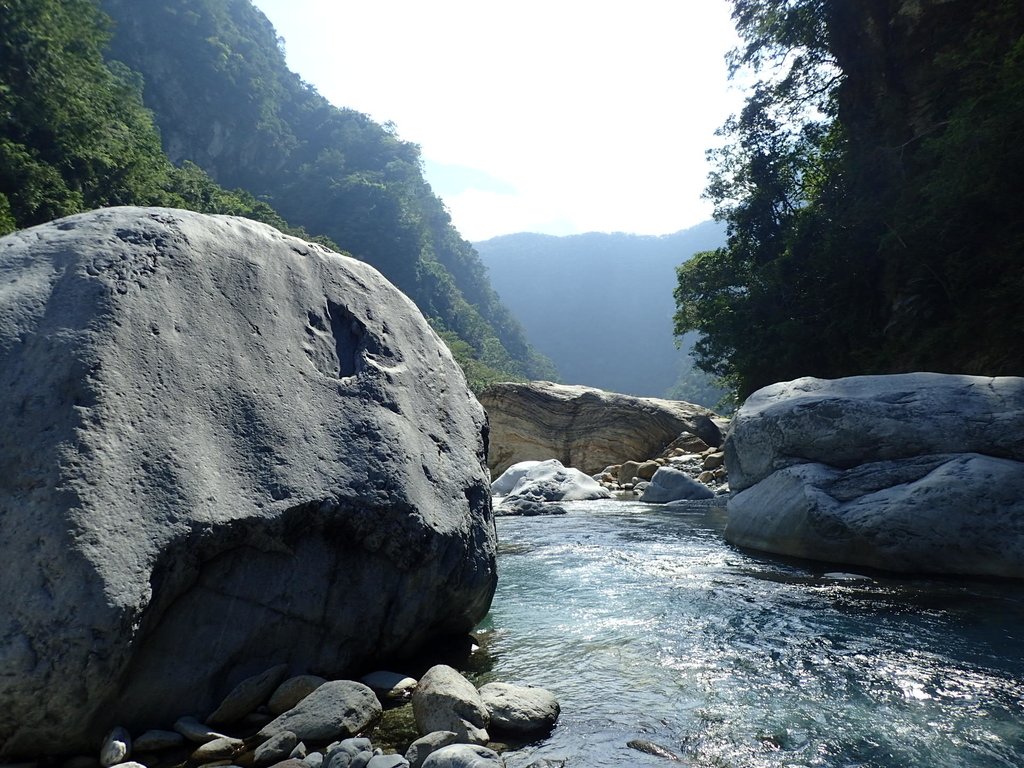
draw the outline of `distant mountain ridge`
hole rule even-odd
[[[582,384],[639,396],[683,396],[674,390],[681,381],[697,376],[688,388],[695,402],[708,381],[704,376],[693,371],[687,351],[676,349],[673,331],[675,268],[698,251],[711,250],[725,243],[724,226],[709,220],[685,230],[666,236],[593,233],[562,237],[529,233],[506,235],[474,243],[498,294],[522,325],[535,349],[553,360],[565,383]],[[714,406],[720,394],[715,390],[703,394],[704,404]]]

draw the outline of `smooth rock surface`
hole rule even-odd
[[[284,730],[277,733],[255,749],[253,760],[253,765],[257,767],[271,765],[288,758],[297,757],[291,753],[299,743],[298,737],[293,731]]]
[[[725,452],[730,485],[734,491],[748,488],[779,469],[799,463],[823,463],[846,469],[860,464],[932,454],[974,452],[1024,462],[1024,377],[986,377],[930,373],[910,373],[890,376],[859,376],[833,380],[806,378],[770,385],[750,395],[731,421]]]
[[[491,483],[491,491],[493,495],[500,496],[507,495],[523,476],[541,462],[537,460],[530,460],[517,463],[509,467],[502,472],[500,476]]]
[[[279,663],[340,677],[357,665],[411,653],[435,636],[470,630],[487,611],[495,584],[494,531],[484,452],[485,417],[453,358],[413,304],[366,263],[335,254],[252,221],[165,209],[112,208],[70,217],[0,238],[0,536],[9,554],[0,565],[0,738],[0,758],[37,754],[40,746],[67,751],[95,749],[99,735],[118,723],[134,730],[172,721],[183,712],[210,712],[228,685]]]
[[[634,397],[587,387],[562,385],[549,382],[501,383],[490,386],[479,397],[487,412],[490,424],[490,446],[488,464],[494,477],[517,462],[554,458],[591,476],[606,466],[628,460],[656,455],[684,431],[696,434],[710,445],[719,445],[722,439],[718,426],[711,419],[713,411],[686,402]]]
[[[106,768],[125,761],[130,756],[132,747],[132,740],[129,732],[124,727],[115,727],[106,736],[101,747],[99,759],[100,765]]]
[[[479,689],[479,694],[490,715],[490,728],[494,731],[522,736],[547,733],[554,727],[560,712],[560,708],[556,697],[547,689],[496,682],[486,684]]]
[[[190,758],[200,764],[234,758],[244,750],[245,742],[237,738],[225,736],[205,743],[196,748]]]
[[[367,768],[409,768],[409,763],[402,755],[394,754],[373,756],[367,764]]]
[[[292,709],[284,713],[260,730],[258,735],[265,740],[285,731],[291,731],[300,741],[326,742],[334,739],[352,737],[361,732],[379,719],[382,713],[382,707],[377,697],[369,687],[356,681],[329,681],[319,687]]]
[[[417,681],[409,676],[386,670],[379,670],[360,678],[360,682],[372,689],[382,700],[391,701],[401,701],[410,698],[417,685]]]
[[[774,385],[753,394],[734,417],[725,452],[731,485],[743,489],[729,498],[726,538],[734,544],[781,554],[911,573],[936,573],[1024,578],[1024,403],[1024,378],[995,378],[919,373],[890,376],[870,376],[832,381],[805,379]]]
[[[557,459],[540,462],[526,471],[508,493],[503,503],[507,504],[518,499],[524,499],[540,502],[565,501],[575,501],[605,498],[610,498],[611,494],[590,476],[573,467],[565,467]]]
[[[144,732],[133,741],[133,750],[137,752],[145,752],[158,751],[180,746],[185,742],[185,737],[181,734],[175,731],[169,731],[157,729],[151,729]]]
[[[224,735],[212,729],[205,724],[198,721],[195,717],[189,716],[184,716],[175,721],[173,726],[174,730],[182,735],[188,741],[201,744],[220,738],[224,738]]]
[[[912,573],[937,573],[1024,578],[1024,463],[976,454],[942,454],[895,461],[869,463],[844,471],[821,464],[801,464],[785,468],[729,499],[726,538],[734,544],[793,556]]]
[[[245,678],[230,691],[217,709],[206,718],[207,723],[214,726],[235,723],[266,702],[288,673],[288,664],[281,664],[270,668],[260,674]]]
[[[266,706],[273,715],[279,715],[295,706],[303,699],[327,681],[324,677],[313,675],[300,675],[288,679],[281,683],[271,696]]]
[[[562,506],[553,502],[545,502],[523,497],[511,497],[494,506],[494,517],[507,516],[538,516],[566,514],[567,510]]]
[[[412,768],[420,768],[428,756],[435,751],[441,748],[458,742],[458,735],[451,731],[434,731],[418,738],[411,743],[405,754],[406,759]]]
[[[418,731],[422,736],[435,731],[453,731],[463,743],[484,744],[489,740],[487,730],[489,715],[476,688],[456,670],[446,665],[434,665],[422,676],[412,698],[413,713]]]
[[[661,467],[654,474],[650,482],[643,490],[640,501],[651,503],[663,503],[681,500],[691,500],[708,499],[714,497],[714,492],[705,485],[695,480],[683,471],[669,467]]]
[[[440,748],[429,755],[422,765],[425,768],[503,768],[505,764],[500,755],[494,751],[484,746],[469,744],[456,744]]]

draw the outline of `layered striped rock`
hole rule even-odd
[[[488,464],[493,476],[497,477],[512,465],[522,461],[554,459],[592,475],[611,465],[658,454],[684,431],[695,434],[709,445],[719,445],[722,438],[711,410],[681,401],[635,397],[582,386],[571,386],[538,381],[526,383],[501,383],[490,386],[479,397],[487,412],[490,425],[490,443]]]

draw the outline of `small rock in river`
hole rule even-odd
[[[131,753],[131,736],[124,727],[115,727],[105,738],[100,751],[100,764],[106,768],[124,762]]]
[[[559,716],[560,708],[555,695],[544,689],[496,682],[484,685],[479,690],[480,696],[489,713],[491,726],[494,730],[523,735],[548,732],[552,729]]]
[[[443,747],[457,743],[458,737],[453,731],[433,731],[412,742],[405,753],[405,758],[413,768],[420,768],[422,764],[431,753]]]
[[[245,743],[240,739],[224,736],[207,742],[198,747],[190,757],[197,762],[204,763],[233,758],[245,749]]]
[[[299,757],[292,754],[299,741],[295,733],[290,731],[282,731],[269,739],[255,750],[253,765],[257,767],[271,765],[290,757]]]
[[[638,739],[627,742],[627,747],[649,754],[679,762],[681,759],[668,749],[652,742],[646,740]]]

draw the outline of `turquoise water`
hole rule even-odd
[[[628,748],[628,741],[642,738],[672,751],[688,765],[724,768],[811,766],[913,768],[1024,766],[1024,591],[1015,583],[863,576],[838,567],[786,561],[735,549],[722,540],[723,514],[710,511],[668,513],[658,507],[622,501],[571,502],[564,517],[498,519],[500,587],[479,633],[492,670],[484,677],[547,687],[557,694],[562,706],[561,720],[549,738],[505,756],[511,768],[542,759],[567,761],[567,766],[669,766],[677,763]]]

